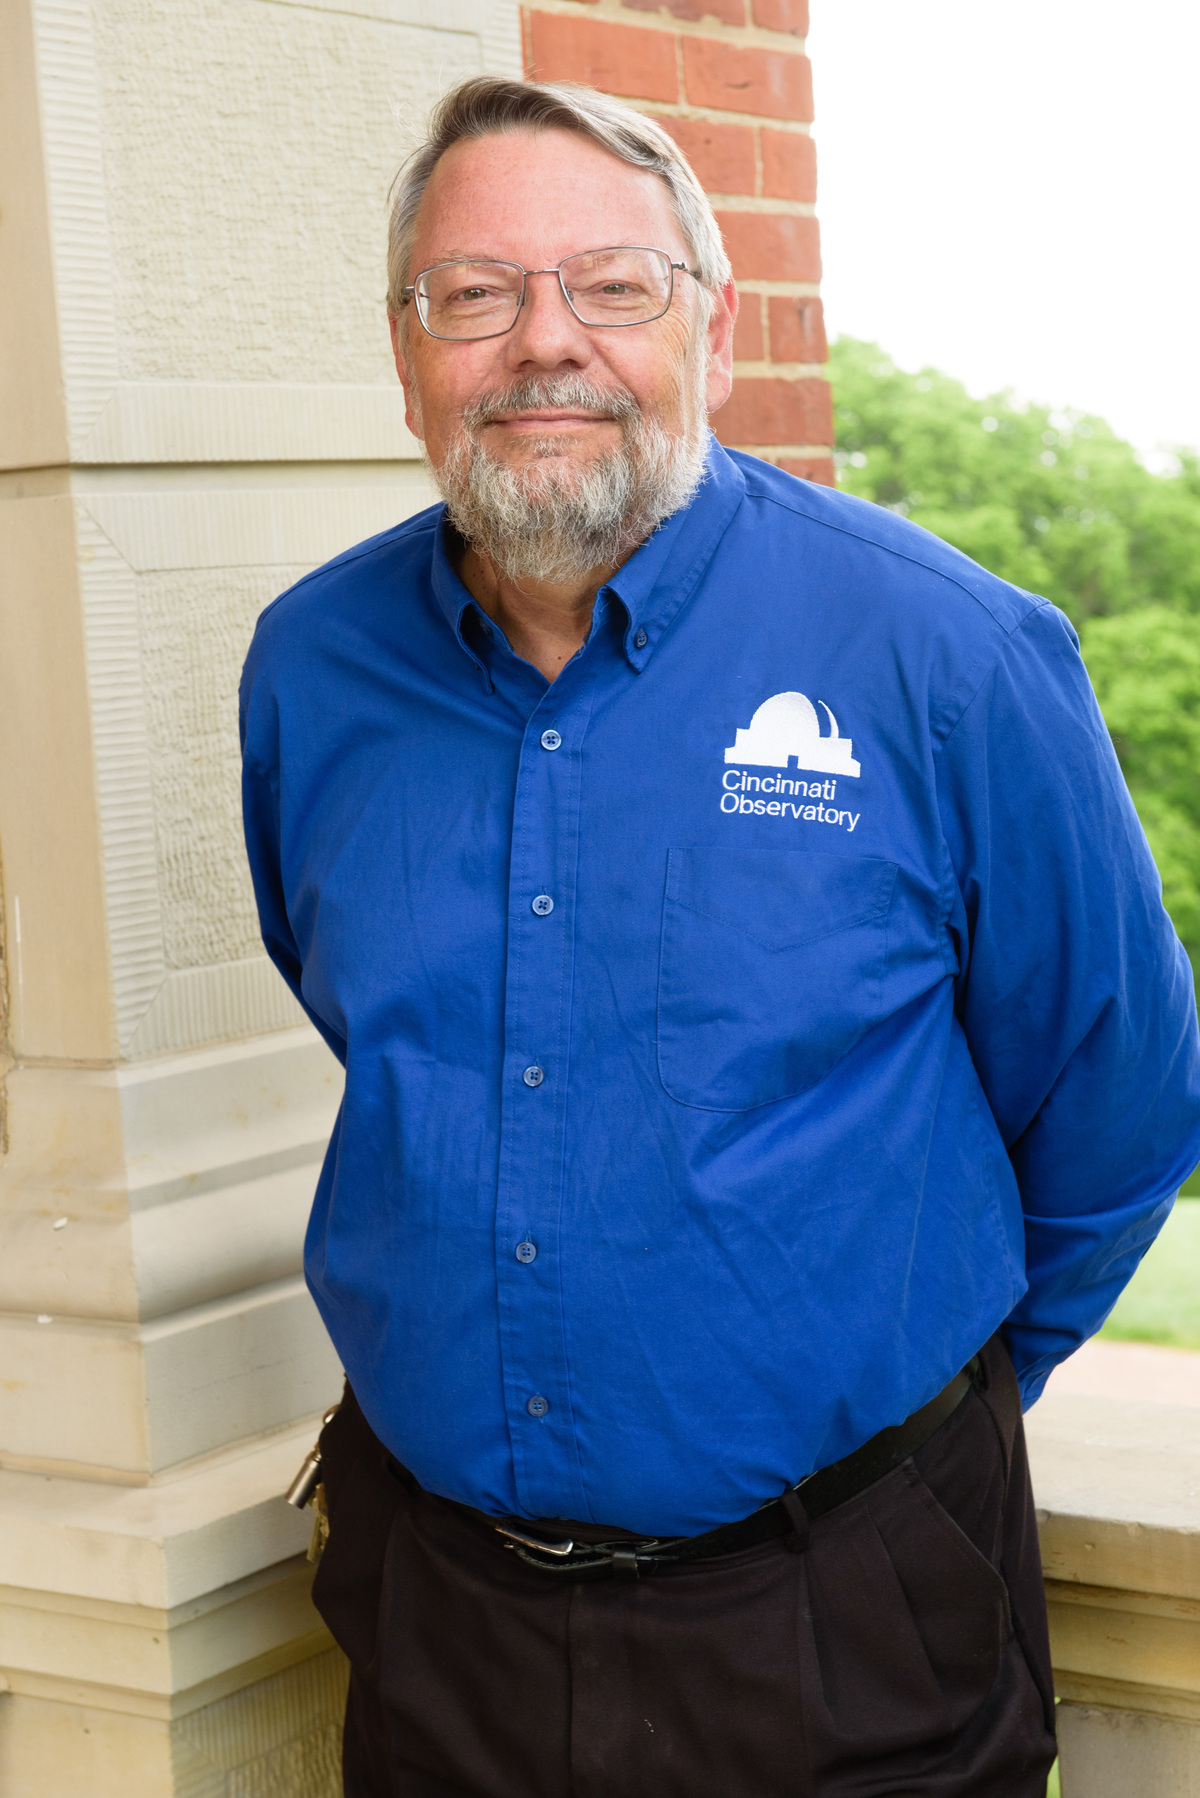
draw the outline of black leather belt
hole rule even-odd
[[[809,1522],[830,1512],[892,1471],[925,1444],[963,1401],[979,1369],[977,1356],[937,1396],[899,1425],[887,1427],[843,1459],[818,1470],[747,1517],[694,1536],[673,1538],[634,1537],[589,1543],[540,1539],[514,1520],[491,1525],[521,1560],[544,1573],[575,1580],[637,1577],[689,1562],[731,1554],[782,1537],[788,1550],[801,1553],[806,1546]]]

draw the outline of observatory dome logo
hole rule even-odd
[[[767,698],[753,714],[748,728],[737,728],[734,745],[724,750],[725,763],[786,768],[794,764],[796,768],[858,778],[861,771],[859,762],[852,757],[853,741],[840,735],[835,715],[824,701],[818,701],[828,720],[830,734],[822,736],[817,710],[805,694],[789,690]]]

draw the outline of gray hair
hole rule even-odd
[[[408,159],[393,182],[388,251],[388,311],[400,315],[409,274],[418,210],[426,187],[441,156],[457,141],[524,130],[568,129],[585,136],[628,164],[656,174],[668,189],[681,232],[691,252],[709,307],[712,293],[730,278],[730,265],[711,205],[694,172],[669,134],[655,121],[607,95],[587,87],[566,83],[546,84],[494,76],[477,76],[464,81],[445,94],[431,114],[427,139]]]

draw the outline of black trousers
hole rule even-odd
[[[995,1340],[983,1352],[978,1383],[930,1441],[893,1473],[813,1524],[807,1551],[792,1554],[781,1541],[634,1581],[562,1582],[525,1565],[475,1513],[425,1493],[387,1458],[350,1394],[321,1441],[332,1532],[313,1589],[318,1607],[353,1666],[343,1754],[346,1798],[876,1798],[1042,1798],[1054,1754],[1053,1703],[1040,1562],[1016,1383],[1006,1352]],[[617,1534],[570,1525],[580,1540]]]

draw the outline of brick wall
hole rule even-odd
[[[741,307],[735,343],[734,393],[712,422],[720,441],[763,457],[805,478],[833,485],[831,402],[823,365],[827,356],[820,298],[815,148],[808,129],[812,118],[811,67],[805,52],[808,0],[540,0],[522,10],[527,72],[539,79],[580,81],[619,96],[658,119],[676,138],[713,200],[739,287]]]

